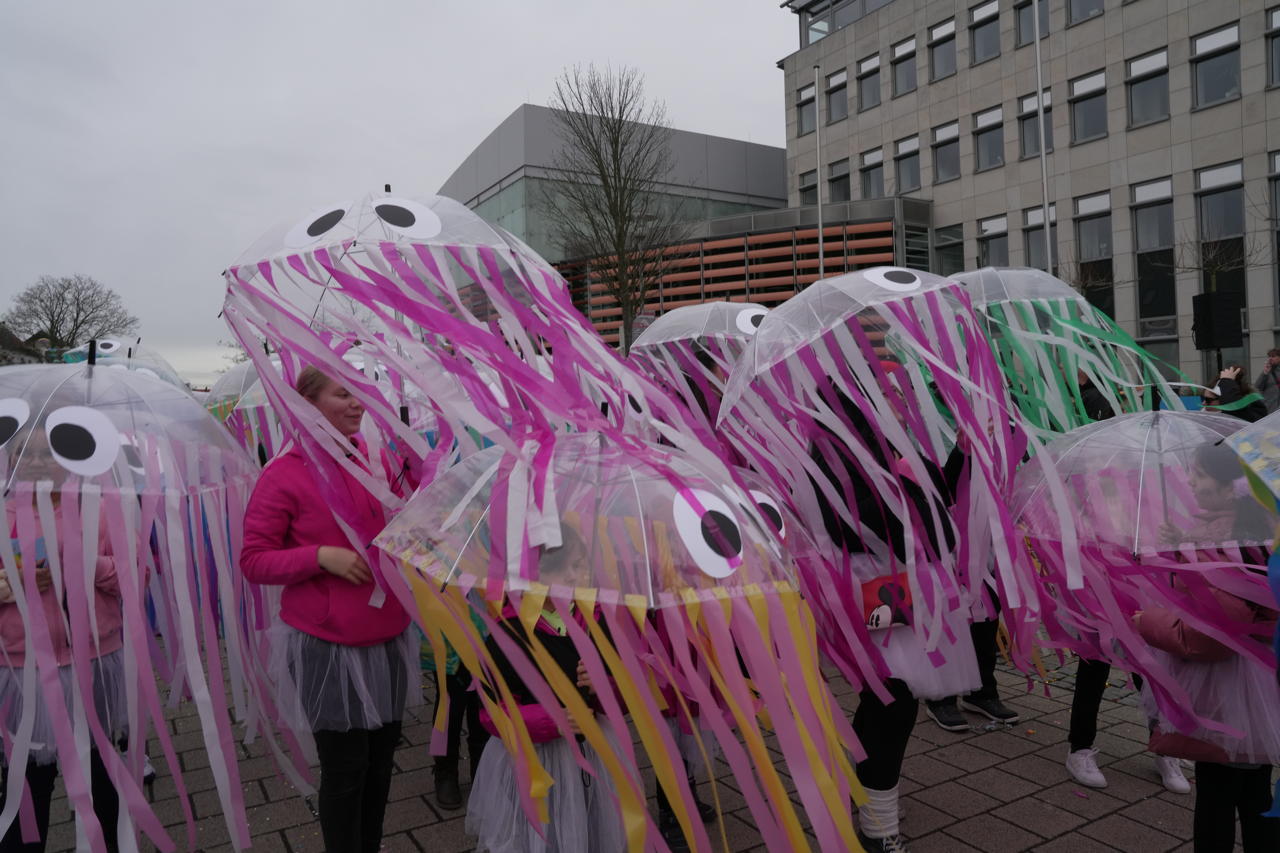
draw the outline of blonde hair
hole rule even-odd
[[[312,402],[334,381],[318,368],[313,366],[306,366],[300,373],[295,383],[295,390],[303,397]]]

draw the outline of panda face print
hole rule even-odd
[[[687,489],[675,495],[673,514],[678,534],[696,567],[705,574],[716,579],[723,579],[735,573],[743,560],[743,535],[736,518],[728,504],[716,495],[701,489]]]

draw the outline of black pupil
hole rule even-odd
[[[639,413],[643,413],[643,409],[637,399],[633,395],[628,395],[628,401],[631,407],[635,412]]]
[[[7,415],[5,416],[0,416],[0,445],[2,445],[15,435],[19,427],[19,423],[16,417]]]
[[[49,433],[49,440],[51,449],[63,458],[75,461],[82,461],[92,457],[96,449],[96,442],[92,434],[85,428],[76,424],[64,423],[54,426]]]
[[[395,227],[406,228],[412,226],[416,221],[415,215],[410,211],[402,206],[390,204],[382,204],[375,207],[376,214],[385,222]]]
[[[757,314],[748,319],[751,325],[758,328],[761,324],[763,319],[764,314]]]
[[[332,229],[345,215],[345,210],[341,209],[336,209],[317,218],[307,229],[307,234],[312,237],[317,237],[322,235]]]
[[[782,531],[782,518],[778,509],[770,504],[758,504],[761,510],[776,530]]]
[[[711,549],[718,555],[726,558],[737,555],[741,550],[741,534],[735,522],[726,515],[718,511],[712,510],[704,514],[701,521],[701,529],[704,540]]]
[[[899,270],[895,270],[884,273],[884,278],[889,281],[900,284],[906,284],[916,282],[916,276],[909,272]]]

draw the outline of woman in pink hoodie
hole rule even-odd
[[[98,655],[92,661],[93,705],[85,710],[96,714],[104,731],[118,742],[127,737],[121,598],[117,570],[103,529],[94,566],[93,607],[97,631],[90,645]],[[25,772],[39,839],[31,843],[23,843],[21,816],[16,818],[0,841],[0,853],[38,853],[45,849],[54,786],[58,771],[53,722],[42,692],[37,688],[35,720]],[[0,686],[0,721],[10,739],[18,732],[24,704],[23,671],[28,656],[27,631],[10,577],[0,568]],[[36,563],[35,578],[65,699],[70,705],[74,678],[68,620],[61,591],[55,588],[45,553],[29,555]],[[118,850],[116,831],[120,798],[96,747],[90,752],[90,783],[94,812],[101,826],[107,851]],[[21,458],[23,480],[59,480],[68,474],[56,464],[43,441],[34,435],[24,443]],[[56,487],[51,494],[63,557],[79,545],[79,530],[67,530],[62,523],[61,494]],[[0,787],[0,807],[3,803],[5,788]],[[29,557],[18,552],[17,558],[23,562]],[[17,539],[17,529],[10,530],[11,537]]]
[[[281,710],[293,726],[313,732],[320,761],[319,818],[328,853],[373,853],[379,849],[396,745],[399,740],[404,709],[418,668],[410,642],[408,614],[392,596],[381,596],[364,554],[352,549],[329,502],[342,503],[362,542],[370,542],[386,522],[383,506],[351,475],[332,462],[321,472],[295,443],[276,456],[264,469],[247,508],[241,566],[244,576],[255,583],[283,586],[272,661],[282,693]],[[318,370],[308,366],[300,374],[295,387],[346,440],[345,455],[371,473],[386,474],[385,466],[369,462],[367,447],[358,435],[364,408],[358,399]]]

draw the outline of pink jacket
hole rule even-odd
[[[328,641],[357,647],[382,643],[402,633],[410,623],[408,613],[390,595],[379,609],[368,605],[375,584],[354,585],[320,568],[317,554],[321,545],[350,548],[350,543],[340,528],[313,475],[312,464],[296,445],[275,457],[262,472],[246,510],[244,540],[240,563],[244,576],[254,583],[283,586],[280,619],[295,629]],[[382,505],[351,476],[335,465],[357,514],[356,531],[371,539],[386,523]],[[354,444],[362,455],[368,451],[358,439]]]
[[[1143,612],[1138,622],[1138,632],[1148,644],[1184,660],[1203,663],[1224,661],[1236,653],[1216,640],[1186,624],[1178,613],[1162,608],[1153,608]],[[1249,635],[1259,642],[1265,644],[1276,625],[1276,612],[1257,606],[1224,591],[1214,588],[1211,593],[1226,616],[1236,623],[1252,625]]]
[[[101,655],[110,654],[123,646],[122,611],[116,565],[109,553],[106,530],[102,529],[99,542],[99,553],[95,569],[94,605],[98,630],[97,647]],[[16,668],[24,665],[26,654],[26,633],[21,614],[8,581],[0,570],[0,640],[4,657],[0,660],[0,664]],[[65,624],[66,616],[52,587],[41,595],[56,661],[59,666],[70,664],[72,652]],[[15,536],[17,531],[11,531],[10,535]]]

